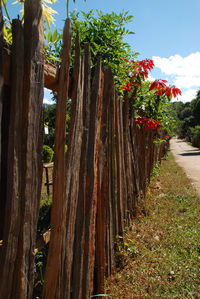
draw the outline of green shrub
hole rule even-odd
[[[54,152],[49,146],[45,145],[43,145],[43,161],[44,163],[48,163],[52,161],[53,156]]]
[[[193,129],[192,127],[190,128],[191,132],[191,141],[193,146],[200,147],[200,125],[195,126]]]

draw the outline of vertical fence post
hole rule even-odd
[[[1,161],[2,153],[1,155],[2,149],[2,138],[1,134],[2,120],[2,111],[3,99],[2,95],[3,83],[3,20],[1,2],[0,4],[0,193],[1,191]],[[0,197],[0,241],[3,237],[3,212],[4,210],[3,205],[3,201],[1,195]]]
[[[18,289],[18,284],[21,278],[16,274],[21,271],[22,265],[17,266],[18,252],[18,244],[20,237],[20,230],[23,207],[22,203],[21,184],[21,162],[22,164],[21,147],[23,142],[21,133],[22,131],[22,124],[21,119],[23,90],[24,44],[23,29],[19,20],[14,20],[12,24],[12,33],[13,37],[12,52],[12,66],[11,89],[11,98],[7,99],[10,106],[10,122],[7,123],[8,129],[7,167],[7,171],[5,171],[4,176],[6,176],[7,184],[7,190],[5,198],[6,199],[4,220],[3,245],[1,259],[1,263],[2,275],[0,291],[0,297],[5,298],[11,297],[16,298],[21,294]],[[13,263],[9,263],[12,259]]]
[[[34,279],[34,251],[36,239],[37,225],[39,212],[42,178],[42,154],[43,134],[42,111],[42,107],[44,91],[44,29],[42,11],[41,0],[25,0],[24,7],[24,76],[23,99],[23,111],[22,120],[23,124],[22,161],[22,189],[23,211],[23,216],[21,222],[21,233],[22,243],[19,247],[19,254],[23,251],[20,262],[24,265],[24,272],[21,276],[22,285],[20,286],[22,291],[28,298],[32,298],[32,294]]]
[[[1,127],[2,109],[2,97],[3,79],[3,20],[2,11],[1,2],[0,4],[0,170],[1,168]],[[1,171],[0,173],[0,181],[1,179]]]
[[[63,44],[62,61],[59,80],[59,87],[57,100],[56,117],[55,140],[55,156],[54,161],[53,184],[53,197],[51,219],[51,237],[48,255],[42,298],[65,298],[61,296],[63,287],[61,283],[63,277],[64,253],[62,250],[65,246],[66,218],[66,165],[65,154],[66,132],[66,113],[68,96],[69,80],[70,55],[71,49],[71,21],[67,18],[63,32]]]
[[[24,23],[25,45],[23,48],[23,34],[20,22],[18,20],[13,23],[12,69],[11,88],[11,95],[5,104],[4,111],[4,122],[7,117],[7,126],[9,126],[9,137],[5,135],[6,130],[4,129],[4,149],[5,163],[7,163],[5,174],[5,183],[7,180],[6,199],[6,205],[4,234],[5,244],[4,242],[1,258],[1,268],[4,273],[0,291],[0,297],[5,298],[32,298],[32,294],[34,278],[34,254],[40,198],[42,177],[42,108],[44,79],[43,78],[44,43],[42,13],[41,2],[37,0],[26,0],[24,6]],[[23,57],[24,48],[25,52]]]

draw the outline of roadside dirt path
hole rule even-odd
[[[188,176],[200,197],[200,150],[197,148],[191,146],[181,140],[176,138],[172,138],[170,142],[170,148],[173,155],[177,164],[183,168],[186,175]]]

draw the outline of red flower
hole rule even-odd
[[[129,61],[126,59],[122,57],[119,58],[121,59],[128,63]]]
[[[151,85],[149,89],[150,91],[154,89],[156,90],[158,95],[160,96],[165,92],[166,86],[167,81],[165,80],[155,80]]]
[[[127,90],[131,92],[131,89],[129,87],[125,86],[122,87],[124,88],[122,89]]]
[[[157,95],[160,96],[164,94],[165,93],[171,100],[172,94],[175,98],[179,93],[181,96],[181,90],[175,87],[176,86],[172,86],[170,87],[166,86],[167,81],[165,80],[155,80],[151,85],[149,89],[150,90],[156,89],[155,90],[157,91]]]
[[[171,100],[172,95],[172,91],[170,87],[166,87],[166,91],[165,92],[168,96]]]
[[[147,131],[149,129],[154,130],[158,130],[159,132],[159,129],[160,123],[154,119],[150,118],[149,120],[146,116],[142,116],[144,117],[139,117],[135,119],[135,123],[139,125],[140,127],[143,123],[144,125],[145,131]]]
[[[179,93],[181,95],[182,94],[180,89],[179,89],[174,86],[171,87],[171,88],[173,96],[175,97],[178,96]]]

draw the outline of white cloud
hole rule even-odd
[[[148,81],[152,82],[155,81],[155,78],[153,77],[149,74],[147,80]]]
[[[183,91],[181,97],[179,94],[178,98],[174,99],[174,101],[179,100],[177,101],[181,101],[185,103],[185,102],[189,102],[193,100],[196,96],[197,90],[195,89],[185,89],[187,90]]]
[[[51,99],[44,98],[43,100],[43,104],[49,104],[50,105],[54,103]]]
[[[184,102],[192,100],[195,96],[197,91],[200,87],[200,52],[195,52],[197,53],[192,53],[186,57],[182,57],[182,56],[177,54],[168,58],[164,58],[157,56],[153,56],[155,67],[159,68],[163,74],[168,75],[168,81],[175,85],[177,87],[184,90],[182,96],[178,98]]]
[[[183,76],[196,77],[200,77],[200,52],[195,52],[197,53],[192,53],[188,56],[187,57],[183,57],[179,55],[170,56],[169,58],[164,58],[156,56],[153,57],[154,63],[156,67],[160,68],[162,72],[168,75]]]
[[[52,94],[51,90],[47,89],[48,88],[44,88],[44,96],[43,103],[46,104],[53,104],[54,102],[52,100]]]

